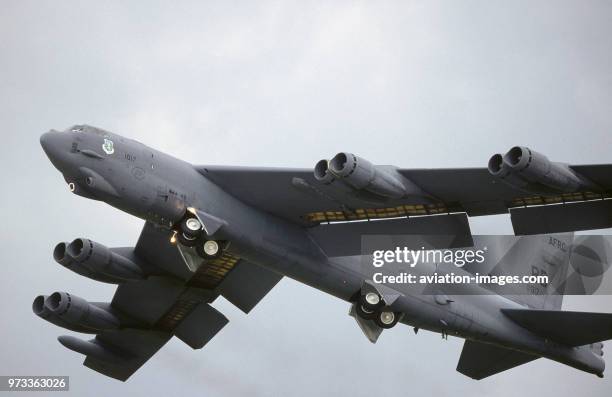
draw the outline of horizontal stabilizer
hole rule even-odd
[[[540,336],[558,343],[570,346],[580,346],[607,340],[612,338],[612,314],[602,313],[579,312],[546,310],[514,309],[501,309],[501,312],[518,324],[532,332]]]
[[[503,348],[488,344],[467,340],[466,339],[457,368],[457,371],[473,379],[479,380],[529,362],[530,362],[540,357],[513,350]]]

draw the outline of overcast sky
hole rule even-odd
[[[84,235],[109,246],[134,245],[143,222],[104,205],[69,194],[61,176],[46,159],[37,139],[50,128],[63,129],[76,123],[88,123],[127,136],[194,163],[307,167],[342,150],[354,152],[374,162],[409,167],[446,167],[485,166],[490,155],[518,144],[528,145],[556,160],[572,163],[606,163],[612,161],[612,1],[566,1],[236,2],[95,2],[1,0],[0,5],[0,119],[3,125],[0,163],[2,220],[0,259],[4,270],[0,282],[0,375],[70,375],[71,395],[144,395],[178,392],[194,395],[390,395],[429,395],[536,396],[609,395],[612,375],[604,379],[543,359],[478,382],[455,372],[463,341],[426,332],[415,335],[403,325],[386,332],[375,346],[370,344],[347,314],[348,304],[285,278],[248,317],[221,299],[214,304],[231,322],[203,351],[193,351],[175,338],[126,383],[104,377],[80,365],[83,357],[60,346],[55,337],[70,333],[36,318],[30,310],[35,295],[63,289],[93,301],[109,301],[115,288],[79,276],[54,263],[50,254],[55,243]],[[566,299],[565,309],[612,311],[610,296]],[[512,233],[507,216],[472,220],[473,233]]]

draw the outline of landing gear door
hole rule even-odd
[[[190,247],[186,247],[181,244],[176,244],[178,250],[185,264],[191,273],[195,273],[199,267],[203,264],[203,260],[197,253],[195,249]]]
[[[227,222],[212,215],[194,208],[188,208],[189,211],[194,214],[204,227],[204,230],[208,236],[213,236],[218,230],[227,225]]]
[[[367,320],[362,318],[356,314],[355,305],[354,303],[350,308],[349,315],[355,319],[359,327],[366,337],[371,343],[376,343],[383,331],[383,329],[375,324],[372,320]]]

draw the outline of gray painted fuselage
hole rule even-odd
[[[41,144],[52,162],[77,194],[104,202],[142,219],[167,227],[189,207],[194,207],[223,220],[225,224],[214,237],[231,242],[228,249],[231,253],[344,300],[351,301],[360,290],[366,277],[360,271],[359,258],[347,258],[338,261],[328,258],[310,237],[305,227],[254,208],[227,193],[195,169],[191,164],[150,148],[138,142],[93,127],[83,126],[62,132],[52,131],[41,136]],[[468,285],[464,288],[474,288],[465,294],[449,297],[452,303],[441,304],[431,295],[411,293],[399,285],[392,287],[402,294],[393,304],[392,309],[404,313],[401,322],[418,328],[493,344],[548,358],[594,374],[602,374],[604,362],[584,347],[574,348],[557,344],[534,334],[518,325],[503,314],[499,309],[524,307],[502,296],[482,292],[478,286]],[[106,139],[112,141],[112,146],[102,150]]]

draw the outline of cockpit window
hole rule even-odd
[[[99,128],[94,127],[87,125],[76,125],[68,129],[72,132],[76,133],[80,133],[93,134],[101,136],[106,136],[110,134],[106,131]]]

